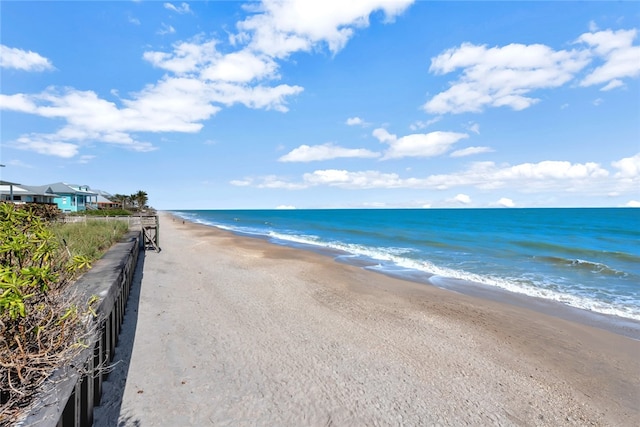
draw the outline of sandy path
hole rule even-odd
[[[131,425],[151,426],[400,425],[640,425],[640,343],[618,335],[520,309],[394,279],[335,262],[319,255],[269,244],[182,222],[161,214],[161,253],[146,252],[140,290],[129,307],[117,357],[125,362],[116,366],[106,385],[102,406],[96,409],[96,426]]]

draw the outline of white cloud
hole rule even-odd
[[[506,46],[489,48],[485,45],[474,45],[470,43],[464,43],[458,47],[450,49],[433,58],[431,62],[430,71],[436,74],[447,74],[462,69],[461,73],[457,81],[453,82],[450,88],[436,95],[423,106],[428,113],[444,114],[449,113],[480,112],[489,107],[507,106],[515,110],[522,110],[539,101],[528,95],[535,90],[561,86],[573,78],[574,74],[586,66],[589,60],[587,53],[582,51],[555,51],[547,46],[539,44],[526,45],[520,44],[511,44]]]
[[[338,146],[331,143],[313,146],[301,145],[278,159],[281,162],[306,162],[327,160],[337,158],[372,158],[379,157],[381,154],[364,149],[351,149]]]
[[[390,134],[386,129],[382,128],[376,128],[372,133],[373,136],[381,142],[390,143],[396,140],[397,140],[397,136],[395,135]]]
[[[604,86],[599,90],[604,91],[608,91],[618,87],[624,86],[624,83],[620,80],[616,79],[612,79],[607,85]]]
[[[18,94],[10,95],[0,94],[0,109],[12,110],[17,112],[30,113],[34,113],[37,109],[36,104],[32,101],[32,97],[28,95],[22,94]]]
[[[640,201],[632,200],[631,200],[625,204],[624,207],[629,207],[640,208]]]
[[[168,89],[164,91],[164,95],[173,95],[174,99],[162,97],[154,101],[152,92],[138,94],[138,99],[125,101],[125,108],[119,108],[114,103],[101,99],[93,91],[81,91],[67,89],[62,92],[50,90],[34,95],[18,95],[3,97],[9,102],[1,104],[3,109],[32,113],[43,117],[67,120],[66,125],[50,135],[24,135],[18,140],[22,147],[32,147],[34,151],[44,153],[43,144],[51,144],[56,148],[48,151],[49,154],[65,157],[76,154],[77,150],[60,149],[60,142],[69,142],[80,143],[86,141],[97,141],[115,144],[137,151],[149,151],[154,148],[149,143],[137,141],[131,136],[131,132],[153,131],[171,131],[194,132],[200,129],[200,125],[191,121],[202,117],[202,112],[192,111],[192,116],[184,115],[185,111],[180,111],[180,100],[176,93],[171,94]],[[195,111],[198,106],[193,99],[189,99]],[[213,114],[216,109],[206,112],[207,116]],[[38,142],[25,144],[25,141]]]
[[[97,156],[91,155],[83,155],[78,159],[78,163],[82,164],[86,164],[88,163],[96,157]]]
[[[234,180],[230,181],[230,184],[236,186],[243,187],[250,186],[253,182],[253,180],[248,178],[247,179],[239,180]]]
[[[216,46],[217,42],[215,40],[201,41],[197,39],[189,42],[178,42],[173,45],[173,51],[169,53],[154,51],[148,51],[143,53],[143,58],[156,67],[170,71],[179,75],[187,73],[194,73],[221,56],[216,51]]]
[[[291,183],[274,175],[270,175],[262,178],[262,182],[257,186],[258,188],[279,189],[283,189],[294,190],[306,188],[304,184]]]
[[[58,91],[51,89],[36,95],[17,94],[13,95],[0,95],[0,105],[2,109],[33,114],[48,118],[63,119],[68,123],[50,136],[40,135],[33,141],[33,135],[23,135],[21,147],[41,153],[66,157],[78,153],[76,143],[94,141],[116,144],[133,151],[150,151],[155,149],[150,143],[138,141],[132,133],[141,132],[179,132],[194,133],[200,131],[203,122],[221,110],[220,103],[227,106],[239,103],[251,108],[259,108],[286,111],[285,98],[300,92],[303,88],[284,85],[274,87],[258,86],[254,87],[214,82],[205,82],[195,78],[165,77],[154,85],[149,85],[138,93],[133,93],[131,98],[121,100],[122,106],[100,98],[94,92],[69,89]],[[59,146],[60,142],[74,142],[72,151],[68,145]],[[46,144],[53,144],[50,150],[43,148]]]
[[[16,69],[26,71],[42,71],[53,70],[54,68],[50,60],[37,53],[16,48],[12,48],[5,45],[0,45],[0,68]]]
[[[378,188],[398,188],[402,187],[402,181],[398,175],[394,173],[383,173],[376,171],[370,171],[352,172],[344,170],[328,169],[326,170],[317,170],[311,173],[304,174],[303,179],[306,186],[324,185],[355,189]]]
[[[241,104],[249,108],[288,112],[287,99],[302,92],[302,87],[288,84],[272,85],[268,83],[279,78],[277,61],[296,51],[307,51],[326,44],[333,53],[343,47],[356,29],[367,26],[369,17],[373,12],[382,11],[389,21],[402,12],[414,0],[364,0],[346,3],[333,0],[325,2],[311,2],[299,0],[266,0],[261,5],[249,4],[254,13],[236,26],[240,33],[228,36],[236,50],[217,51],[217,40],[197,36],[191,40],[175,43],[169,51],[146,51],[142,57],[151,64],[169,72],[155,83],[149,84],[126,99],[120,99],[119,104],[99,98],[96,93],[68,88],[47,90],[39,94],[0,95],[0,108],[67,121],[58,131],[48,135],[23,135],[20,147],[54,155],[71,156],[78,153],[78,147],[88,141],[116,144],[136,151],[147,151],[155,149],[151,144],[137,139],[135,132],[199,132],[204,123],[224,107]],[[20,67],[28,69],[46,69],[52,67],[48,60],[36,54],[3,47],[3,67]],[[187,13],[191,11],[187,3],[175,4],[166,2],[163,7],[176,13]],[[377,155],[366,150],[338,151],[333,154],[364,157]],[[163,22],[159,34],[172,34],[177,30]],[[263,185],[273,186],[284,185],[276,178]]]
[[[133,94],[132,98],[122,100],[123,107],[118,107],[115,103],[101,99],[93,92],[69,90],[60,94],[54,93],[45,93],[40,97],[50,105],[39,106],[39,113],[45,116],[66,118],[72,127],[109,134],[117,132],[186,132],[191,133],[199,131],[202,126],[198,121],[207,119],[221,109],[210,104],[206,85],[195,79],[166,78],[154,85],[150,85],[140,92]]]
[[[469,186],[484,190],[491,190],[499,188],[511,187],[519,191],[528,192],[542,192],[550,190],[562,190],[566,191],[587,190],[591,189],[590,183],[600,182],[610,174],[596,163],[573,164],[565,161],[543,161],[538,163],[525,163],[512,166],[508,165],[497,166],[494,162],[473,162],[468,169],[454,173],[433,175],[418,181],[422,187],[444,190],[462,186]]]
[[[629,77],[636,77],[640,75],[640,46],[633,46],[633,42],[637,35],[637,30],[625,30],[613,31],[609,30],[589,33],[585,33],[578,38],[577,42],[587,44],[591,49],[594,55],[602,58],[605,62],[590,73],[580,82],[580,86],[589,86],[598,84],[607,83],[601,90],[609,90],[622,85],[621,79]]]
[[[453,144],[460,140],[468,137],[468,135],[461,133],[437,131],[425,134],[411,134],[399,138],[382,128],[378,128],[373,131],[373,136],[377,138],[380,142],[389,144],[389,148],[385,152],[383,159],[391,159],[407,157],[431,157],[440,155],[448,151]]]
[[[272,78],[277,78],[277,65],[271,58],[244,50],[224,55],[217,61],[202,71],[201,76],[208,80],[218,80],[232,82],[249,82],[255,79]]]
[[[160,35],[174,34],[176,31],[174,27],[170,25],[163,23],[162,22],[161,27],[156,33]]]
[[[248,108],[274,110],[282,112],[289,111],[286,102],[286,98],[301,93],[304,89],[299,86],[280,85],[273,87],[259,85],[253,87],[245,85],[230,84],[224,83],[215,83],[210,85],[210,91],[211,101],[221,103],[227,106],[239,103],[244,105]]]
[[[259,180],[249,177],[237,180],[231,180],[229,183],[234,186],[242,187],[253,186],[257,188],[278,189],[283,189],[292,190],[305,188],[305,185],[290,182],[273,175],[269,175],[260,178]]]
[[[369,17],[374,11],[383,11],[388,21],[392,20],[407,8],[414,0],[363,0],[346,2],[337,0],[314,1],[296,0],[265,0],[254,9],[258,12],[238,24],[239,32],[251,34],[251,49],[268,55],[275,58],[284,58],[295,51],[307,51],[322,43],[326,44],[331,52],[335,53],[344,47],[357,28],[368,27]]]
[[[583,34],[574,42],[580,47],[572,50],[556,50],[541,44],[514,44],[492,47],[464,43],[457,47],[446,50],[431,60],[430,72],[440,75],[448,74],[460,70],[458,78],[448,89],[432,97],[423,107],[429,113],[443,114],[448,113],[480,112],[489,107],[507,106],[515,110],[526,109],[540,100],[531,95],[534,91],[562,86],[572,80],[592,62],[600,61],[601,65],[591,70],[580,82],[580,87],[603,84],[601,90],[606,91],[622,86],[624,78],[640,77],[640,46],[633,45],[638,30],[598,31],[595,24],[589,26],[592,32]]]
[[[514,207],[515,205],[515,204],[512,199],[503,197],[498,200],[497,205],[504,207]]]
[[[450,155],[452,157],[463,157],[478,154],[490,152],[491,152],[495,151],[489,147],[476,146],[474,147],[470,147],[452,152]]]
[[[622,160],[612,162],[612,166],[619,170],[614,176],[621,178],[640,178],[640,152],[634,156],[626,158],[620,159]]]
[[[173,45],[173,52],[169,53],[154,51],[145,52],[142,57],[155,66],[175,73],[179,75],[186,75],[204,80],[247,83],[255,80],[270,79],[279,79],[277,72],[278,66],[274,60],[269,57],[245,49],[240,51],[223,54],[216,50],[217,40],[201,41],[196,38],[189,42],[180,42]]]
[[[55,139],[59,141],[97,141],[120,144],[136,151],[149,151],[153,149],[152,144],[136,141],[131,132],[198,132],[202,127],[201,121],[209,118],[221,109],[211,104],[216,101],[229,105],[241,103],[251,108],[262,108],[286,111],[284,104],[285,97],[298,92],[300,88],[283,85],[273,88],[258,87],[252,88],[229,86],[208,86],[197,80],[189,79],[165,79],[155,86],[150,86],[138,94],[133,99],[123,100],[123,107],[119,108],[114,103],[98,98],[95,93],[70,90],[65,93],[45,93],[29,96],[21,94],[1,97],[0,102],[3,109],[26,112],[50,118],[61,118],[67,121],[67,125],[48,137],[41,135],[34,144],[24,144],[25,139],[32,140],[31,136],[23,136],[21,147],[31,147],[36,152],[47,153],[42,147],[45,141]],[[59,145],[48,153],[54,155],[61,151]],[[62,150],[63,156],[77,151]]]
[[[295,206],[289,205],[280,205],[275,208],[278,210],[295,210],[296,208]]]
[[[460,193],[462,194],[459,194],[454,197],[454,201],[458,202],[462,204],[469,204],[471,203],[471,199],[470,196]]]
[[[537,179],[580,179],[590,177],[598,177],[607,176],[608,172],[600,167],[597,163],[573,164],[567,161],[543,161],[538,163],[525,163],[518,165],[501,169],[494,173],[494,177],[500,179],[512,179],[516,178]]]
[[[176,6],[171,3],[166,2],[164,5],[165,8],[174,12],[181,14],[192,13],[188,4],[184,2],[181,3],[180,6]]]
[[[576,41],[576,43],[584,43],[590,46],[596,55],[606,57],[617,51],[631,47],[634,39],[636,38],[637,30],[634,29],[630,30],[621,30],[617,31],[607,30],[582,34]]]
[[[437,116],[427,121],[423,121],[419,120],[413,123],[409,126],[410,130],[414,131],[426,128],[429,126],[442,120],[443,116]]]
[[[363,127],[368,125],[369,124],[359,117],[351,117],[353,118],[348,118],[345,123],[346,124],[349,126],[363,126]]]
[[[623,192],[634,190],[634,183],[628,178],[617,176],[611,177],[609,172],[596,163],[572,163],[564,161],[544,161],[537,163],[526,163],[515,165],[497,165],[493,162],[473,162],[468,169],[448,174],[438,174],[425,177],[414,177],[402,178],[398,173],[387,173],[373,170],[361,171],[352,171],[337,169],[323,169],[303,174],[301,182],[293,182],[272,176],[255,179],[245,179],[233,185],[253,185],[259,188],[278,188],[301,189],[317,186],[329,186],[350,189],[383,189],[402,188],[444,190],[460,187],[471,187],[480,190],[494,190],[500,188],[511,188],[515,191],[532,193],[552,191],[581,192],[592,193],[597,191],[605,195],[608,188]]]
[[[478,123],[470,122],[467,127],[468,130],[477,134],[480,134],[480,126]]]
[[[46,135],[40,135],[34,134],[19,137],[14,145],[16,148],[29,151],[32,151],[40,154],[54,156],[65,158],[71,158],[78,154],[80,148],[75,144],[56,140]]]

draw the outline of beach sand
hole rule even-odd
[[[423,284],[399,280],[340,263],[314,252],[280,246],[176,219],[161,212],[160,252],[147,251],[143,256],[126,315],[112,373],[105,384],[102,405],[95,410],[95,426],[239,426],[546,425],[596,425],[629,426],[640,425],[640,342],[617,334],[504,303],[464,295]]]

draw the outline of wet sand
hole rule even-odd
[[[161,213],[161,253],[146,251],[127,312],[114,366],[105,387],[102,403],[95,411],[95,426],[132,425],[152,426],[335,425],[597,425],[626,426],[640,425],[640,342],[616,333],[510,304],[456,293],[427,285],[400,280],[341,263],[317,253],[277,245],[182,221]]]

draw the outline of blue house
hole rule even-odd
[[[54,200],[60,210],[64,212],[78,212],[93,209],[97,209],[97,203],[98,193],[91,191],[90,186],[82,185],[68,184],[60,182],[43,186],[51,189],[52,192],[58,195]]]

